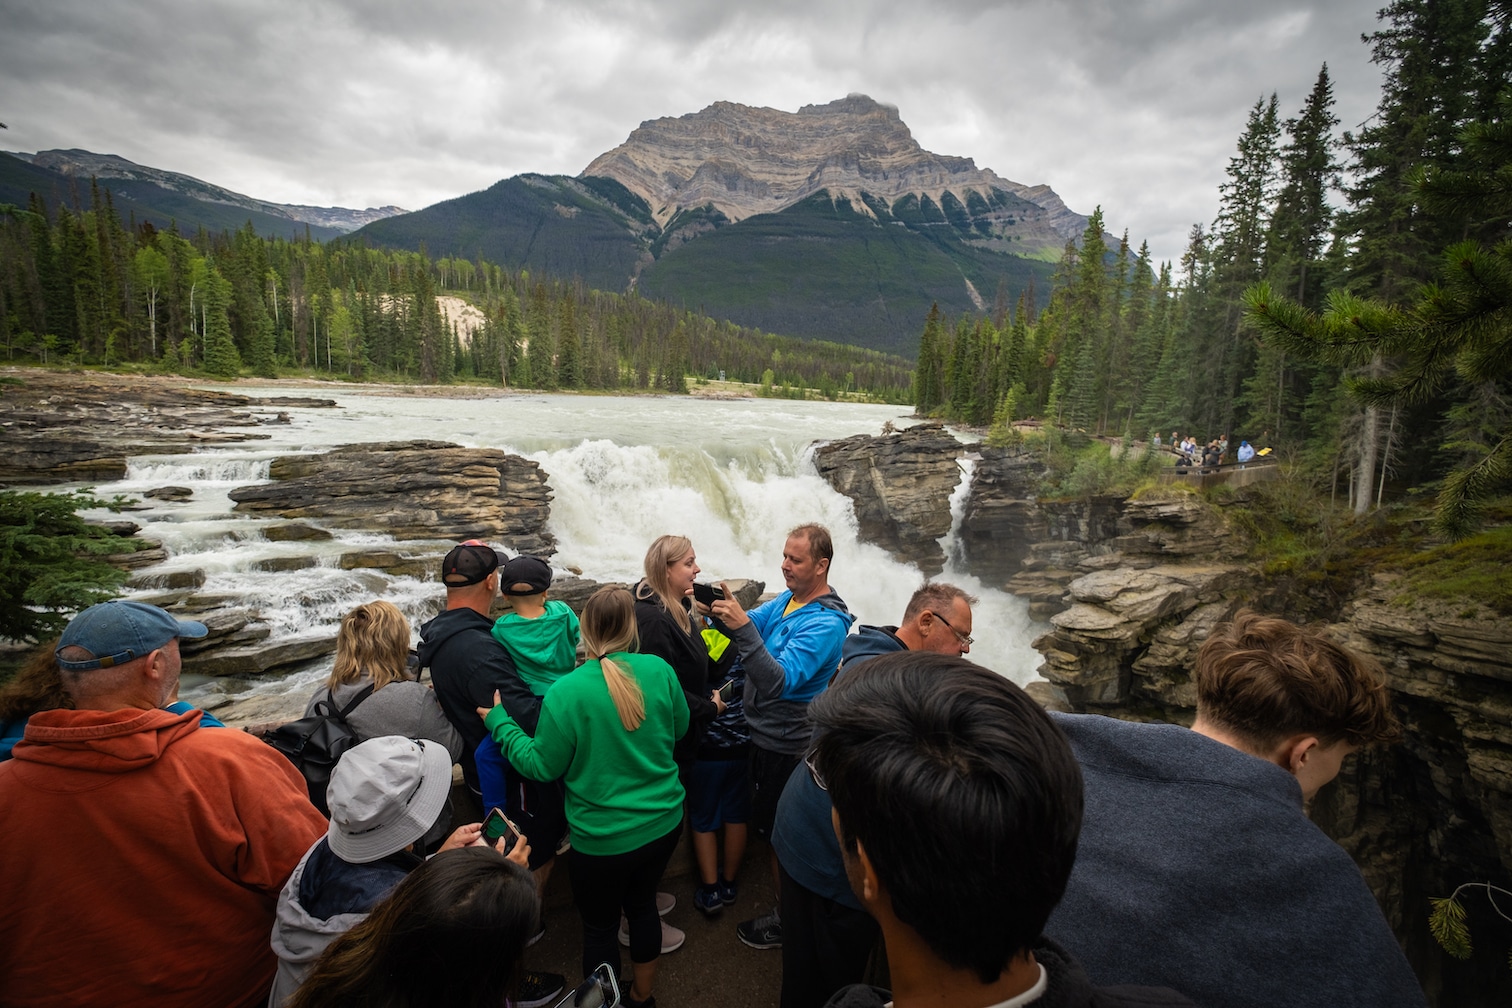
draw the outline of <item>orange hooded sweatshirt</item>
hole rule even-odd
[[[309,801],[303,780],[286,758],[258,739],[234,729],[200,729],[198,710],[179,715],[160,710],[115,710],[55,710],[33,715],[11,761],[0,764],[0,1006],[248,1006],[264,1004],[276,964],[268,941],[279,891],[306,850],[327,828]]]

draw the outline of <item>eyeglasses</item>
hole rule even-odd
[[[827,785],[815,762],[815,758],[817,754],[817,750],[812,750],[805,757],[804,762],[815,785],[823,791],[828,791]]]
[[[961,645],[969,647],[973,643],[974,639],[971,635],[964,634],[955,628],[944,616],[933,610],[926,610],[943,624],[947,626],[955,636]]]

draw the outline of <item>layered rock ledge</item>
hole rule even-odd
[[[451,539],[482,538],[524,553],[549,557],[555,550],[555,538],[546,530],[551,490],[538,463],[495,449],[471,449],[440,441],[407,441],[342,446],[327,453],[279,457],[270,464],[270,483],[238,488],[229,493],[237,511],[267,514],[289,519],[314,519],[333,528],[382,530],[398,539]]]
[[[161,380],[146,381],[101,372],[71,373],[19,368],[0,372],[9,381],[0,388],[0,483],[36,485],[120,480],[125,477],[128,458],[146,454],[185,454],[203,446],[267,438],[256,428],[288,421],[288,408],[335,408],[334,400],[297,397],[253,397],[227,392],[191,388]]]
[[[837,491],[853,501],[863,540],[881,546],[902,562],[914,564],[930,577],[944,569],[945,556],[939,540],[951,530],[949,499],[962,478],[958,460],[968,449],[936,421],[876,437],[864,434],[818,445],[813,458],[820,475]]]

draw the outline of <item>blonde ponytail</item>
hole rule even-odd
[[[615,705],[622,724],[627,731],[634,731],[643,723],[645,716],[644,698],[638,683],[616,663],[606,656],[600,658],[600,664],[611,698]]]
[[[581,622],[581,638],[587,656],[598,660],[611,698],[614,703],[622,724],[627,731],[635,731],[645,720],[644,697],[637,681],[624,669],[609,658],[608,654],[638,649],[638,635],[634,612],[634,601],[629,591],[623,588],[608,586],[597,590],[583,607]]]

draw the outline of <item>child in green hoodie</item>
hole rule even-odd
[[[513,610],[498,617],[491,633],[510,655],[519,675],[534,695],[543,697],[552,684],[575,667],[579,636],[579,619],[565,603],[545,598],[553,578],[549,565],[537,557],[522,555],[506,561],[499,569],[501,591]],[[567,828],[561,788],[557,782],[541,784],[511,771],[494,739],[486,734],[474,753],[485,812],[492,807],[502,808],[531,841],[530,869],[536,870],[551,861]]]

